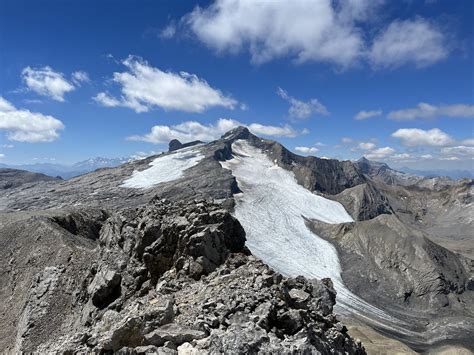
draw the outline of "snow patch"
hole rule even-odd
[[[140,171],[135,170],[130,178],[123,182],[122,187],[131,188],[149,188],[161,183],[175,180],[183,176],[183,173],[188,169],[194,166],[205,157],[194,147],[191,149],[184,149],[156,158],[149,164],[150,168]]]
[[[236,205],[234,214],[246,231],[247,240],[246,244],[253,254],[274,269],[284,275],[294,277],[301,275],[310,278],[331,278],[337,291],[338,304],[345,311],[363,316],[368,313],[376,315],[384,320],[392,319],[389,315],[364,301],[350,291],[344,284],[341,277],[341,268],[336,250],[332,244],[314,234],[306,227],[304,218],[315,219],[328,223],[353,222],[352,218],[340,203],[316,195],[297,183],[293,173],[280,167],[273,162],[260,150],[250,145],[247,141],[239,140],[232,144],[233,159],[220,163],[225,168],[230,169],[236,178],[242,193],[235,195]]]

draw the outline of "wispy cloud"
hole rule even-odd
[[[388,114],[388,118],[395,120],[402,121],[420,119],[434,119],[439,117],[462,118],[474,118],[474,105],[464,104],[441,105],[437,106],[426,103],[419,103],[416,107],[393,111]]]
[[[159,32],[159,34],[160,38],[165,39],[170,39],[174,37],[177,31],[176,26],[174,22],[171,22]]]
[[[314,147],[299,146],[294,148],[295,151],[305,154],[314,154],[318,152],[319,150],[318,148]]]
[[[364,120],[382,115],[383,111],[381,110],[374,110],[364,111],[364,110],[357,113],[354,118],[357,120]]]
[[[72,80],[76,86],[81,86],[83,82],[84,83],[88,83],[91,81],[89,76],[87,72],[83,71],[76,71],[71,74]]]
[[[121,106],[130,108],[137,112],[146,112],[156,107],[166,110],[175,110],[189,112],[201,112],[212,107],[224,107],[232,110],[239,104],[236,100],[224,94],[219,90],[212,87],[204,80],[193,74],[185,72],[176,73],[163,71],[150,65],[139,57],[130,56],[122,62],[128,70],[124,72],[115,72],[112,80],[120,86],[121,98],[116,98],[105,92],[98,93],[94,98],[99,104],[109,107]]]
[[[164,125],[156,125],[152,127],[150,132],[144,135],[136,135],[126,138],[132,141],[142,141],[155,144],[166,143],[173,139],[177,139],[183,142],[187,142],[196,140],[207,141],[211,141],[218,138],[228,131],[239,126],[246,126],[254,133],[258,135],[281,137],[294,137],[302,133],[295,130],[290,125],[278,126],[265,125],[257,123],[246,125],[232,119],[227,119],[221,118],[213,124],[203,124],[196,121],[188,121],[175,125],[170,126]]]
[[[413,64],[418,67],[422,67],[430,65],[446,58],[449,53],[449,48],[446,42],[446,38],[442,31],[423,18],[418,18],[414,20],[395,21],[390,24],[386,29],[375,38],[370,51],[369,58],[375,67],[396,67],[408,64]]]
[[[295,98],[289,95],[286,91],[281,88],[277,88],[277,94],[289,103],[290,103],[290,107],[288,112],[290,117],[300,119],[305,119],[309,117],[313,114],[329,115],[327,108],[316,99],[314,98],[306,102]]]

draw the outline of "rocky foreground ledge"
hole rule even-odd
[[[173,203],[163,200],[156,200],[139,209],[126,209],[110,215],[102,211],[83,210],[67,213],[20,216],[14,216],[2,223],[2,245],[9,249],[9,270],[1,275],[3,281],[12,290],[6,306],[2,308],[2,316],[9,320],[11,340],[1,343],[1,352],[118,353],[124,354],[275,353],[366,354],[363,346],[348,335],[347,330],[332,313],[336,294],[330,279],[309,280],[302,277],[287,278],[275,272],[251,255],[245,246],[245,234],[239,222],[217,205],[202,201],[186,203]],[[22,241],[6,239],[5,232],[18,231],[19,225],[27,225]],[[38,251],[49,247],[49,255],[42,259]],[[18,260],[20,250],[29,261]]]

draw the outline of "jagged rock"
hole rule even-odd
[[[88,288],[88,293],[90,294],[93,304],[98,307],[101,308],[109,304],[119,296],[120,288],[121,275],[113,270],[100,270],[95,276],[92,282]]]
[[[186,327],[180,326],[176,324],[167,324],[156,329],[148,334],[146,334],[144,338],[146,343],[151,345],[160,346],[164,345],[167,341],[178,346],[186,342],[191,342],[192,340],[199,339],[206,337],[206,333],[205,332]]]
[[[179,140],[175,139],[174,139],[169,142],[169,146],[168,151],[171,152],[180,149],[192,146],[199,144],[200,144],[203,142],[198,140],[182,144]]]
[[[138,354],[151,352],[160,354],[193,353],[213,353],[272,352],[287,354],[301,351],[310,352],[364,354],[364,349],[339,328],[332,311],[335,301],[335,292],[330,281],[285,278],[251,256],[245,246],[245,233],[236,219],[217,205],[204,201],[175,203],[156,199],[147,205],[137,209],[127,209],[114,213],[103,223],[98,240],[73,234],[56,223],[57,231],[71,237],[83,239],[98,246],[92,265],[87,259],[88,272],[68,274],[68,268],[53,268],[42,277],[31,297],[54,300],[56,305],[69,300],[57,290],[72,278],[79,282],[67,319],[56,318],[55,308],[47,307],[43,310],[54,320],[55,337],[37,336],[48,331],[52,325],[44,322],[42,333],[23,332],[23,341],[16,346],[16,351],[101,353]],[[56,219],[47,218],[47,223],[55,223]],[[29,316],[35,320],[43,318]]]

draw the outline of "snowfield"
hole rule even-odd
[[[224,168],[230,169],[243,193],[235,195],[236,205],[234,214],[243,226],[247,235],[247,245],[253,254],[277,271],[284,275],[294,277],[300,275],[310,278],[331,278],[337,291],[337,302],[339,309],[364,316],[369,313],[386,320],[393,319],[384,312],[364,301],[347,289],[341,278],[341,268],[336,250],[333,245],[313,233],[306,227],[304,217],[330,223],[350,222],[354,221],[341,204],[314,194],[297,183],[293,173],[276,165],[260,150],[250,145],[247,141],[239,140],[232,144],[233,159],[221,163]]]
[[[204,157],[196,147],[184,149],[156,158],[149,164],[151,167],[142,171],[135,170],[130,178],[123,182],[122,187],[131,188],[150,188],[160,183],[172,181],[183,176],[184,171],[196,165]]]

